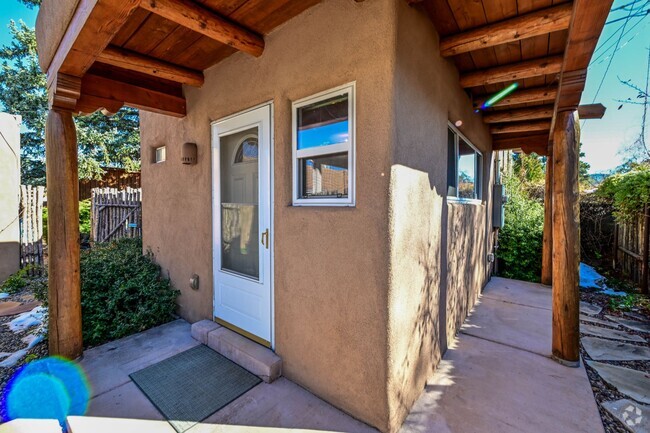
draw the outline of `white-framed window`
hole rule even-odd
[[[161,163],[166,161],[166,146],[155,147],[155,151],[154,162],[157,163]]]
[[[449,198],[461,201],[480,201],[482,197],[483,155],[455,126],[450,123],[448,125],[448,173],[447,178],[448,190],[447,195]]]
[[[293,102],[292,107],[293,204],[295,206],[319,205],[324,206],[355,206],[355,83],[351,83]]]

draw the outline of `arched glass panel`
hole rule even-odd
[[[254,162],[258,160],[258,142],[257,138],[253,137],[248,137],[242,141],[237,150],[234,160],[234,164],[244,163],[249,162]]]

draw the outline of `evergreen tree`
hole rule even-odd
[[[0,49],[0,110],[13,114],[22,116],[23,130],[21,137],[21,162],[22,184],[45,185],[45,145],[44,140],[48,101],[46,89],[46,77],[40,70],[37,54],[35,31],[22,22],[17,23],[13,21],[8,25],[14,41]],[[97,178],[103,173],[102,166],[122,167],[131,170],[138,170],[140,146],[138,113],[136,109],[124,108],[114,116],[108,117],[100,113],[75,118],[79,150],[79,170],[80,178]],[[31,6],[37,6],[41,0],[20,0]]]
[[[32,8],[36,6],[40,6],[42,0],[19,0],[20,2],[24,4],[30,8]]]

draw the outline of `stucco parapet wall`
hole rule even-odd
[[[53,59],[70,23],[80,1],[81,0],[43,0],[37,17],[36,26],[36,35],[40,67],[43,72],[47,71]],[[97,0],[93,0],[88,3],[96,3]]]

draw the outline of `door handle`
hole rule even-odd
[[[267,228],[261,235],[261,244],[265,246],[266,249],[269,249],[269,229]]]

